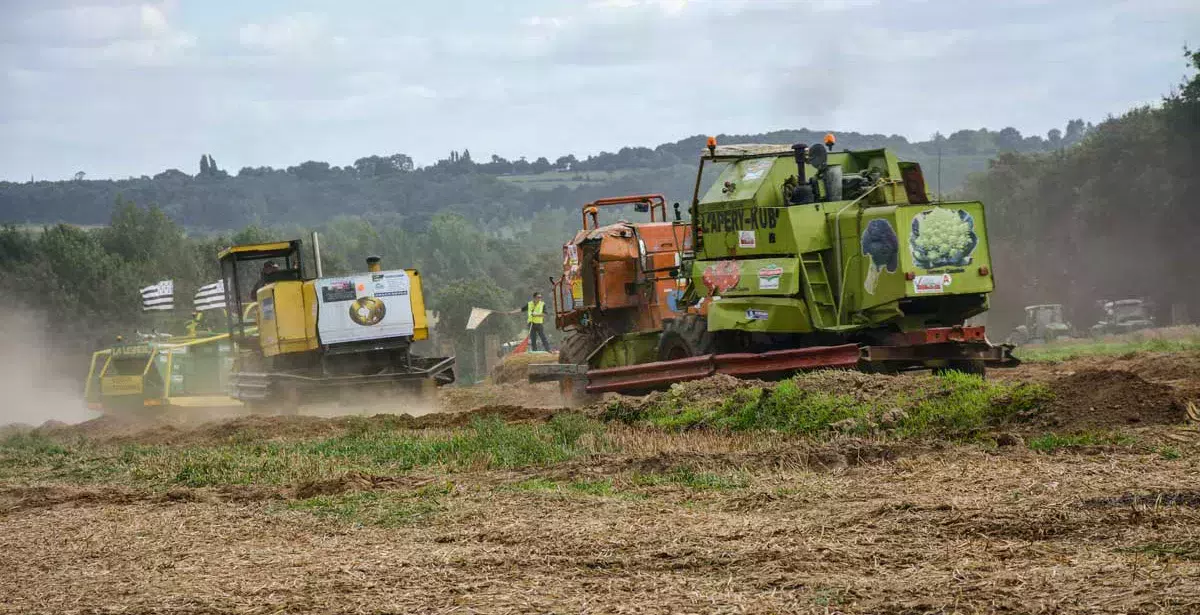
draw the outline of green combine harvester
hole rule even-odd
[[[886,373],[917,369],[953,370],[983,375],[987,367],[1016,366],[1011,346],[990,344],[983,327],[966,326],[966,321],[988,310],[988,295],[995,289],[983,205],[979,202],[933,202],[929,197],[919,164],[901,161],[889,150],[835,151],[833,135],[817,145],[719,145],[711,138],[701,157],[688,224],[676,213],[676,224],[691,233],[691,241],[681,244],[676,274],[686,289],[675,304],[676,316],[665,320],[661,331],[613,335],[581,365],[536,366],[530,373],[533,380],[572,380],[588,392],[641,392],[675,382],[722,373],[758,379],[781,376],[803,369],[835,367]],[[705,193],[701,193],[706,166],[720,167],[720,174]],[[582,277],[604,275],[599,263],[580,263]]]

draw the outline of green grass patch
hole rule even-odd
[[[370,491],[309,498],[288,503],[286,507],[290,510],[307,512],[316,516],[358,526],[395,527],[414,524],[429,520],[445,509],[441,496],[449,492],[443,487],[409,493],[390,491]]]
[[[566,482],[561,482],[541,477],[534,477],[502,486],[496,489],[501,492],[520,492],[546,494],[551,494],[560,497],[583,496],[606,497],[613,497],[629,500],[639,500],[646,499],[646,495],[623,489],[612,478],[594,479],[583,479]]]
[[[1009,423],[1018,416],[1034,413],[1052,399],[1052,394],[1044,385],[1029,383],[1010,384],[987,381],[978,376],[954,372],[950,372],[933,379],[933,385],[897,402],[897,406],[905,409],[905,416],[896,422],[896,434],[905,437],[934,437],[959,438],[972,436],[985,429]]]
[[[631,477],[631,482],[636,486],[649,486],[676,485],[697,490],[726,490],[743,489],[749,487],[751,481],[745,473],[737,473],[723,474],[711,472],[698,472],[689,467],[680,467],[667,472],[643,473],[635,474]]]
[[[567,489],[573,492],[589,495],[598,496],[609,496],[614,495],[615,491],[612,479],[601,479],[597,480],[583,480],[573,481],[567,484]]]
[[[21,433],[10,435],[0,440],[0,467],[18,467],[36,465],[44,465],[71,454],[70,449],[66,446],[37,433]]]
[[[1183,456],[1182,452],[1177,447],[1168,446],[1164,446],[1158,449],[1158,453],[1162,459],[1173,461],[1181,459]]]
[[[1144,333],[1135,333],[1118,338],[1105,338],[1094,340],[1075,340],[1023,346],[1018,348],[1015,353],[1021,360],[1033,362],[1060,362],[1082,357],[1095,356],[1122,356],[1138,352],[1200,352],[1200,332],[1184,334],[1178,337],[1159,337]]]
[[[1200,561],[1200,543],[1194,542],[1186,542],[1173,544],[1153,542],[1133,547],[1119,548],[1115,550],[1120,553],[1142,554],[1157,559],[1177,559],[1191,561]]]
[[[303,481],[335,477],[351,471],[377,475],[403,474],[415,469],[432,467],[447,471],[548,465],[607,450],[603,424],[578,415],[561,415],[542,425],[512,425],[494,417],[476,419],[465,429],[439,434],[416,432],[385,424],[365,423],[338,437],[292,442],[231,442],[223,445],[183,447],[161,446],[104,447],[85,442],[67,446],[36,436],[13,436],[0,443],[0,476],[27,475],[81,482],[117,482],[166,487],[175,486],[198,487],[245,484],[292,484]]]
[[[504,491],[527,492],[558,491],[560,485],[555,481],[541,477],[534,477],[521,481],[501,486],[499,490]]]
[[[1135,439],[1128,435],[1111,433],[1084,432],[1075,434],[1061,434],[1049,433],[1029,439],[1027,446],[1031,449],[1039,452],[1050,453],[1062,450],[1068,450],[1093,446],[1109,445],[1128,446],[1136,443]]]
[[[1034,413],[1052,398],[1049,390],[1042,385],[1027,383],[1017,384],[990,382],[974,375],[951,372],[940,376],[913,380],[913,386],[870,401],[860,400],[851,395],[804,388],[802,378],[786,380],[772,387],[750,387],[739,389],[724,399],[697,402],[684,397],[684,393],[675,389],[646,404],[624,399],[613,400],[606,409],[606,418],[672,430],[705,428],[721,431],[768,431],[815,436],[836,432],[858,434],[889,432],[901,437],[968,437],[985,428],[1004,424],[1021,415]]]

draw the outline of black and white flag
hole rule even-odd
[[[165,280],[141,289],[143,311],[168,311],[174,309],[173,296],[174,286],[172,280]]]
[[[196,293],[194,299],[194,309],[198,311],[221,309],[226,307],[225,288],[223,280],[202,286]]]

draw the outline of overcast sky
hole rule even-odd
[[[1183,44],[1200,45],[1200,1],[1194,0],[563,0],[181,0],[143,3],[118,0],[0,0],[0,179],[63,179],[82,169],[91,178],[154,174],[172,166],[193,174],[204,152],[233,174],[242,166],[286,166],[313,159],[343,166],[364,155],[405,152],[424,165],[466,146],[475,158],[586,154],[633,144],[650,146],[699,133],[747,133],[800,127],[900,134],[921,141],[936,131],[1013,126],[1040,135],[1076,116],[1092,121],[1159,99],[1184,77]]]

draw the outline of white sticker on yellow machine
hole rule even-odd
[[[336,278],[323,278],[316,281],[317,300],[319,304],[317,326],[320,342],[325,344],[384,339],[413,335],[414,321],[409,293],[411,279],[403,269]]]
[[[952,281],[950,274],[944,274],[940,275],[926,275],[914,277],[914,294],[932,294],[945,292],[946,288],[951,285]]]
[[[770,317],[766,310],[756,309],[751,308],[746,310],[746,318],[749,320],[766,320]]]
[[[741,230],[739,233],[739,248],[756,248],[756,232],[753,230]]]
[[[782,268],[775,264],[771,264],[758,270],[758,284],[760,290],[778,290],[780,287],[780,279],[784,272]]]

